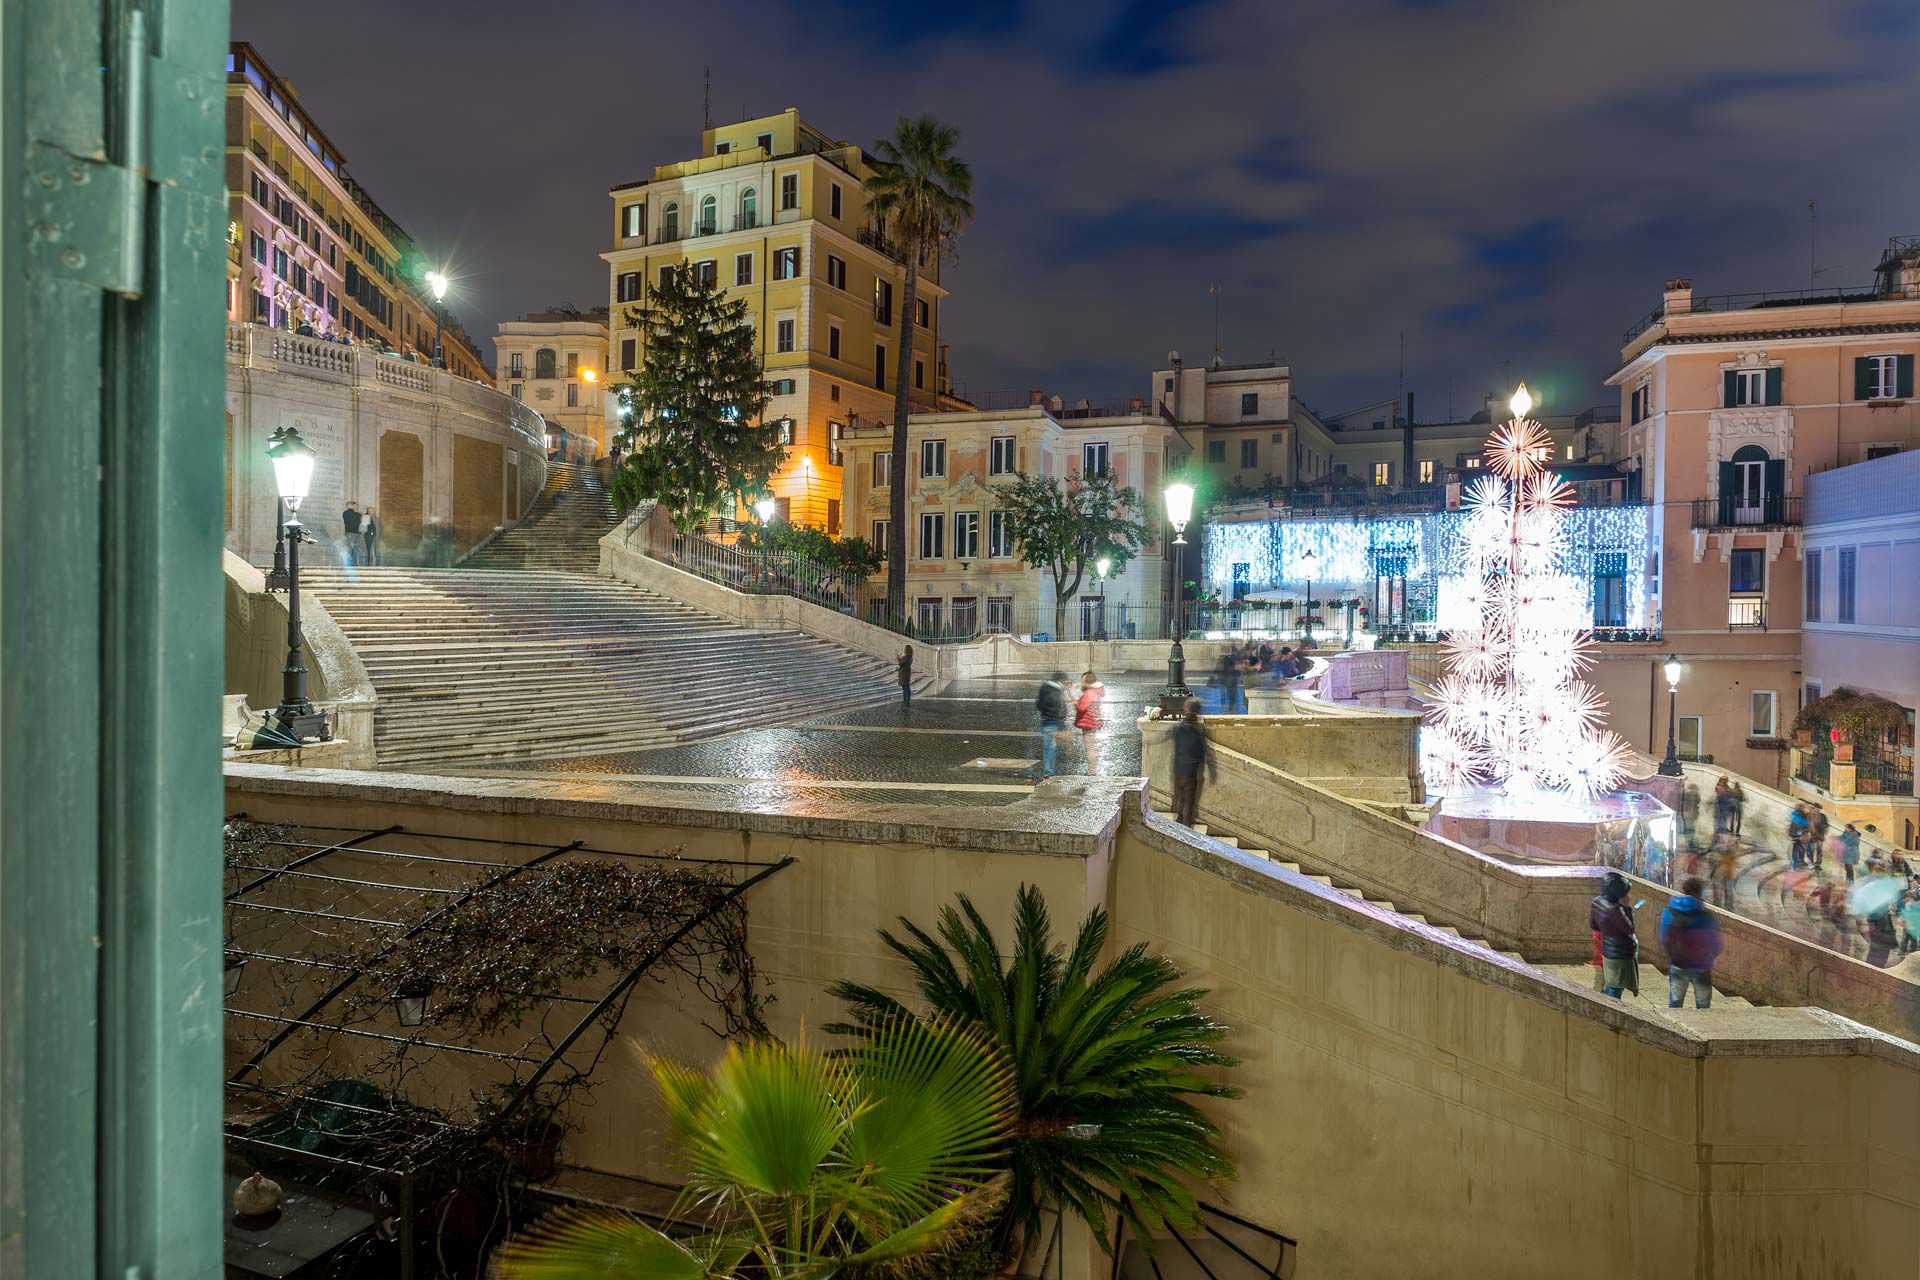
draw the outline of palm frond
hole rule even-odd
[[[734,1238],[712,1237],[687,1245],[632,1217],[606,1210],[564,1210],[548,1217],[504,1248],[496,1267],[499,1280],[707,1280],[734,1275],[749,1246]]]

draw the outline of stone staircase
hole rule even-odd
[[[1519,952],[1503,950],[1484,940],[1462,934],[1457,927],[1433,924],[1422,914],[1398,910],[1391,901],[1370,897],[1356,887],[1336,882],[1332,877],[1304,868],[1300,863],[1284,861],[1265,848],[1250,847],[1239,838],[1211,830],[1205,823],[1191,828],[1196,832],[1363,902],[1367,902],[1442,933],[1479,945],[1503,958],[1558,977],[1575,986],[1593,988],[1595,972],[1590,964],[1533,964]],[[1666,975],[1649,961],[1641,965],[1641,993],[1624,993],[1623,1000],[1637,1004],[1642,1010],[1664,1014],[1668,1011]],[[1753,1001],[1715,989],[1713,1003],[1715,1007],[1752,1007]],[[1156,808],[1155,813],[1169,821],[1174,821],[1171,810]]]
[[[542,570],[593,574],[599,566],[599,539],[617,524],[617,515],[610,495],[594,467],[562,462],[549,462],[545,486],[519,523],[504,531],[461,561],[459,567],[477,569]]]
[[[898,697],[892,665],[799,632],[750,630],[657,594],[576,571],[465,567],[450,569],[303,567],[303,585],[318,596],[355,647],[379,696],[374,739],[380,767],[393,769],[580,755],[685,743],[742,728],[789,723]],[[577,520],[562,514],[592,488],[562,488],[546,512],[559,541],[570,543]],[[503,547],[494,546],[538,564],[548,553],[538,541]]]

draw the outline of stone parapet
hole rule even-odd
[[[370,679],[351,642],[316,597],[303,593],[301,609],[310,699],[331,717],[334,740],[293,751],[272,752],[269,762],[355,769],[376,767],[373,724],[378,698]],[[226,588],[225,646],[227,695],[244,695],[247,705],[257,711],[279,705],[286,654],[287,609],[283,598],[267,591],[263,574],[229,550],[222,553]]]

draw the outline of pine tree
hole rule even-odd
[[[614,498],[623,511],[643,501],[655,501],[667,510],[682,533],[691,531],[734,498],[765,492],[785,453],[777,424],[761,421],[770,398],[744,300],[727,300],[723,291],[686,264],[666,269],[643,307],[628,311],[628,320],[643,332],[644,360],[618,391],[623,425],[618,440],[624,454],[613,481]]]

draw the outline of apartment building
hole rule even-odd
[[[1118,412],[1054,410],[1043,398],[1023,409],[915,414],[910,421],[908,459],[907,602],[921,634],[971,634],[980,631],[1053,634],[1055,593],[1052,573],[1022,562],[995,494],[1024,474],[1071,479],[1094,472],[1110,472],[1118,486],[1131,486],[1143,496],[1143,521],[1154,533],[1137,556],[1104,583],[1089,571],[1067,608],[1067,639],[1140,638],[1161,633],[1169,588],[1162,490],[1170,469],[1177,469],[1189,451],[1178,430],[1161,415],[1127,407]],[[849,533],[860,533],[884,551],[896,535],[890,526],[892,433],[889,425],[856,426],[844,439],[844,499]],[[867,584],[873,602],[886,598],[885,570]]]
[[[591,311],[548,311],[528,314],[520,320],[499,323],[495,343],[496,388],[532,406],[563,438],[567,457],[582,452],[588,459],[606,454],[609,442],[607,405],[608,312],[604,308]],[[560,449],[561,441],[549,446]]]
[[[320,337],[346,337],[432,360],[437,336],[448,370],[469,380],[492,382],[478,348],[451,312],[443,314],[423,284],[427,263],[410,237],[349,174],[344,156],[310,116],[290,82],[275,74],[253,46],[239,41],[231,44],[227,66],[225,165],[229,202],[227,319],[295,330],[305,325]]]
[[[1650,506],[1654,611],[1666,645],[1688,663],[1678,696],[1680,751],[1783,786],[1791,721],[1804,692],[1803,575],[1820,571],[1808,560],[1803,501],[1811,475],[1920,446],[1920,411],[1913,403],[1913,358],[1920,353],[1920,237],[1892,240],[1870,286],[1805,292],[1696,296],[1690,279],[1668,280],[1661,305],[1624,334],[1618,369],[1606,380],[1621,395],[1623,465]],[[1648,690],[1661,654],[1646,656]]]
[[[766,415],[779,422],[789,453],[771,488],[785,518],[841,533],[842,440],[855,416],[870,422],[891,419],[905,269],[902,254],[868,206],[863,184],[872,171],[859,146],[827,137],[790,108],[778,114],[705,129],[697,157],[657,167],[648,178],[612,187],[613,248],[602,255],[609,268],[610,338],[616,378],[640,365],[645,337],[632,320],[664,270],[688,262],[747,304],[772,396]],[[923,412],[940,407],[948,384],[938,330],[947,293],[938,261],[920,264],[909,360],[912,403]]]
[[[1275,486],[1284,488],[1317,480],[1333,472],[1333,440],[1324,423],[1295,397],[1290,366],[1275,362],[1233,365],[1217,361],[1203,366],[1187,366],[1176,352],[1169,353],[1169,367],[1154,371],[1149,401],[1164,418],[1182,428],[1195,447],[1195,482],[1217,500],[1248,496]]]

